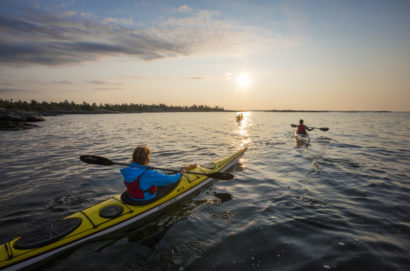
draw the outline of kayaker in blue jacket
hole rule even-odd
[[[197,164],[191,164],[181,169],[181,173],[170,175],[161,173],[148,167],[151,151],[147,146],[139,146],[134,149],[132,157],[132,161],[129,166],[120,170],[127,188],[127,194],[130,199],[137,201],[146,201],[155,198],[158,186],[166,186],[179,181],[183,173],[187,170],[195,168]]]

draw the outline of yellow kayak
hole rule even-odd
[[[136,223],[191,195],[210,185],[216,180],[203,175],[184,174],[180,181],[171,187],[158,192],[159,198],[155,201],[146,205],[138,206],[129,204],[130,202],[125,203],[122,199],[121,194],[115,196],[105,201],[73,214],[62,219],[51,225],[42,226],[15,239],[0,245],[0,268],[3,270],[17,270],[41,261],[61,252],[87,241],[115,231],[133,223]],[[213,162],[196,167],[192,172],[205,173],[223,172],[235,165],[246,150],[246,147],[229,156]]]

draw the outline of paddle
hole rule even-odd
[[[317,128],[313,127],[310,129],[314,130],[312,129],[318,129],[322,131],[327,131],[330,129],[326,127],[321,128]],[[298,127],[298,125],[292,124],[291,123],[291,127]]]
[[[89,164],[106,165],[118,165],[129,166],[129,164],[124,163],[120,163],[114,162],[110,159],[98,156],[90,155],[81,155],[80,158],[81,161]],[[223,180],[229,180],[235,177],[232,174],[223,172],[205,173],[193,172],[187,171],[184,173],[188,174],[201,175],[207,176],[211,178]],[[148,169],[152,169],[163,170],[178,173],[181,171],[179,170],[173,169],[169,169],[154,167],[148,167]]]

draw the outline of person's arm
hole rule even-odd
[[[180,173],[173,174],[171,175],[165,174],[155,170],[148,170],[144,175],[142,179],[141,177],[140,185],[143,190],[147,189],[151,186],[166,186],[168,185],[176,182],[181,178],[182,174]]]
[[[313,130],[314,129],[316,128],[312,127],[314,128],[310,128],[306,126],[305,126],[305,129],[309,131]]]
[[[156,186],[166,186],[176,182],[179,181],[185,171],[185,170],[189,170],[195,168],[196,168],[197,164],[193,164],[186,166],[183,168],[181,168],[181,173],[178,173],[170,175],[162,173],[156,170],[147,170],[142,177],[140,181],[140,185],[141,189],[146,190],[150,187],[155,185]]]

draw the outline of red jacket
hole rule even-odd
[[[302,124],[301,123],[298,127],[297,132],[299,134],[307,134],[306,129],[305,131],[305,126]]]
[[[135,199],[143,199],[145,198],[144,195],[145,192],[149,192],[151,195],[156,193],[157,189],[157,186],[151,186],[147,191],[143,191],[140,187],[139,185],[140,177],[143,175],[141,175],[137,177],[137,178],[134,182],[128,183],[130,182],[125,182],[125,184],[127,188],[127,194],[131,197]]]

